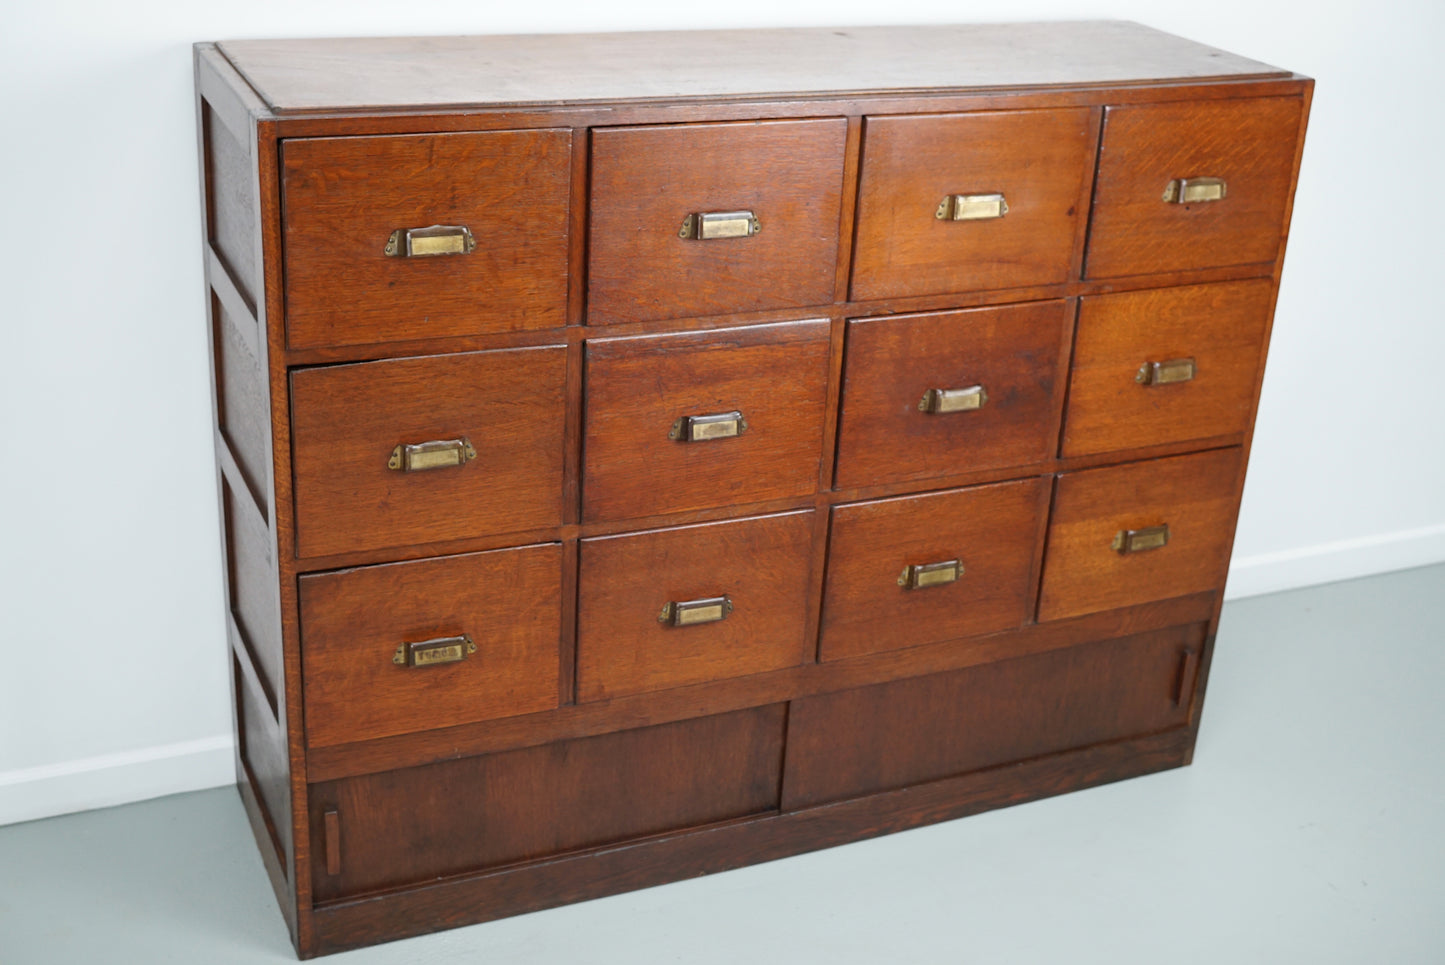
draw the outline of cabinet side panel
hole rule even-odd
[[[257,289],[255,200],[252,167],[246,148],[215,115],[210,105],[203,102],[202,111],[205,174],[208,187],[207,209],[208,219],[208,239],[249,305],[255,306]]]

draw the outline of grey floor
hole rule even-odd
[[[1192,767],[770,864],[341,955],[326,961],[341,963],[727,963],[750,962],[909,963],[1368,963],[1378,965],[1445,961],[1445,565],[1236,602],[1226,606],[1201,737]],[[235,792],[221,789],[0,829],[0,964],[284,963],[294,959]]]

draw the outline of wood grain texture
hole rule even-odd
[[[325,811],[337,811],[343,860],[340,875],[327,875],[324,860],[312,863],[313,892],[319,900],[401,885],[776,809],[781,771],[784,706],[769,706],[550,746],[467,759],[311,787],[312,833],[318,836]]]
[[[578,609],[578,701],[593,701],[793,667],[811,659],[812,645],[806,633],[812,572],[813,512],[807,511],[582,541]],[[719,622],[678,627],[658,622],[665,604],[725,596],[731,600],[734,610]]]
[[[342,743],[548,710],[558,705],[558,641],[562,608],[560,593],[561,545],[551,544],[300,577],[300,601],[307,744],[313,746]],[[478,649],[457,663],[425,667],[397,666],[392,653],[403,644],[466,635]]]
[[[221,513],[224,537],[224,558],[227,580],[227,598],[244,646],[256,668],[262,692],[274,714],[282,693],[284,667],[281,637],[279,631],[280,615],[277,608],[274,586],[276,565],[266,524],[246,490],[221,480]]]
[[[1066,457],[1244,432],[1252,422],[1254,393],[1261,374],[1263,341],[1271,312],[1274,285],[1266,278],[1251,281],[1142,291],[1083,298],[1080,307],[1061,452]],[[1197,372],[1190,381],[1157,385],[1140,384],[1135,376],[1143,363],[1194,358]]]
[[[1058,478],[1050,524],[1038,618],[1044,621],[1223,587],[1226,575],[1229,545],[1235,524],[1243,452],[1237,447],[1190,455],[1063,474]],[[1110,546],[1119,531],[1168,525],[1169,543],[1162,548],[1124,554]]]
[[[593,133],[587,322],[596,325],[754,310],[799,308],[832,303],[847,124],[839,119],[599,129]],[[751,211],[761,224],[762,232],[746,237],[703,240],[679,238],[679,228],[691,213]]]
[[[291,374],[298,557],[559,525],[561,517],[566,349],[558,346],[364,363],[297,371]],[[462,466],[415,472],[389,470],[388,460],[395,445],[469,438],[478,456]]]
[[[1183,651],[1202,642],[1203,626],[1196,625],[1094,643],[945,674],[934,675],[795,701],[790,712],[788,753],[783,788],[784,811],[909,785],[1077,747],[1150,733],[1185,724],[1186,710],[1173,703]]]
[[[833,508],[819,658],[824,661],[874,652],[904,648],[1021,627],[1029,618],[1030,577],[1037,535],[1043,524],[1047,487],[1041,478],[842,506]],[[908,590],[896,582],[907,566],[959,559],[964,571],[955,582]]]
[[[1078,109],[900,117],[868,117],[865,131],[851,297],[862,300],[1067,282],[1078,221],[1084,217],[1094,149],[1091,111]],[[934,213],[946,195],[1004,193],[1009,211],[1001,218],[966,221],[939,220]]]
[[[254,340],[245,336],[243,326],[255,327],[255,320],[248,316],[238,318],[226,310],[221,299],[213,294],[211,310],[213,364],[217,429],[223,433],[244,480],[245,487],[260,509],[266,505],[264,495],[268,490],[270,431],[267,386],[263,370],[254,350]]]
[[[202,172],[207,187],[206,212],[208,239],[249,306],[255,306],[260,288],[260,279],[256,254],[257,244],[255,182],[247,139],[243,140],[224,123],[203,100],[201,109],[203,137]]]
[[[1062,300],[943,313],[854,320],[848,323],[836,480],[839,487],[911,480],[1038,462],[1052,455],[1064,398],[1061,372],[1071,330],[1073,303]],[[988,400],[977,410],[946,413],[920,412],[919,403],[929,389],[963,388],[982,384]]]
[[[589,520],[635,517],[811,494],[818,486],[830,346],[829,322],[809,320],[701,333],[590,340],[587,344],[587,402],[584,433],[583,518]],[[748,427],[737,437],[695,442],[669,440],[668,432],[679,417],[741,411]]]
[[[1298,96],[1198,103],[1189,101],[1109,107],[1106,112],[1086,261],[1086,277],[1102,278],[1216,266],[1275,262],[1285,232],[1284,211],[1291,194],[1302,101]],[[1162,193],[1173,178],[1218,177],[1226,180],[1226,198],[1218,201],[1188,204],[1165,202]]]
[[[360,344],[389,340],[561,327],[567,320],[570,133],[567,129],[356,138],[290,139],[283,146],[287,344],[294,348]],[[468,226],[477,242],[471,254],[415,258],[386,256],[384,250],[393,231],[439,225]]]

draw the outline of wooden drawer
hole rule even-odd
[[[808,511],[582,540],[579,580],[577,682],[578,701],[598,700],[793,667],[811,659],[811,646],[805,636],[808,616],[814,512]],[[674,611],[673,604],[725,598],[726,602]]]
[[[287,341],[294,349],[556,327],[566,323],[570,132],[565,129],[424,135],[291,139],[282,143]],[[455,242],[400,235],[394,254],[387,254],[392,234],[441,225],[469,229],[475,248],[464,254],[426,255],[427,245],[447,247]]]
[[[925,478],[1043,461],[1053,455],[1063,397],[1063,374],[1073,309],[1071,301],[1049,301],[1002,307],[850,321],[848,325],[836,483],[840,488]]]
[[[307,557],[535,529],[560,524],[563,460],[565,347],[551,346],[371,362],[300,370],[291,375],[294,465],[298,556]],[[406,472],[397,446],[467,439],[477,455],[461,464]]]
[[[1047,506],[1048,486],[1037,478],[944,492],[843,505],[832,509],[830,545],[822,621],[820,659],[826,660],[931,643],[1019,627],[1028,620],[1035,554]],[[916,574],[912,567],[957,561],[958,567],[940,566]]]
[[[1112,294],[1082,298],[1076,337],[1061,455],[1073,456],[1242,433],[1248,425],[1263,356],[1263,343],[1271,311],[1272,283],[1261,280]]]
[[[1205,626],[1194,625],[1102,641],[971,668],[793,701],[790,710],[782,807],[787,810],[943,778],[1078,747],[1184,726],[1193,696]]]
[[[1275,261],[1283,235],[1285,210],[1292,189],[1294,160],[1303,102],[1297,97],[1263,98],[1114,106],[1106,110],[1085,275],[1101,278]],[[1223,199],[1179,202],[1178,179],[1223,179]]]
[[[811,320],[695,333],[594,340],[587,342],[583,509],[587,520],[630,518],[810,494],[817,489],[823,438],[830,346],[828,321]],[[746,425],[727,423],[690,430],[678,420],[737,412]],[[729,432],[737,427],[738,435],[707,437],[711,431]]]
[[[1190,455],[1063,474],[1058,478],[1049,528],[1038,620],[1046,621],[1223,588],[1235,521],[1242,456],[1238,447]],[[1149,534],[1167,526],[1167,543],[1160,545]],[[1130,551],[1126,534],[1139,532]]]
[[[785,705],[777,704],[721,715],[312,785],[309,794],[312,849],[311,878],[314,897],[321,900],[391,887],[773,810],[778,804]]]
[[[808,120],[605,128],[592,133],[592,200],[589,245],[588,323],[604,324],[823,305],[833,302],[846,131],[842,117]],[[683,226],[689,215],[751,212],[759,229],[750,235],[701,238]],[[716,231],[710,218],[705,235]]]
[[[851,292],[854,300],[876,299],[1062,283],[1069,279],[1077,235],[1087,208],[1094,146],[1092,112],[1085,108],[866,118]],[[962,205],[958,214],[945,198],[1002,194],[1006,212],[985,202]]]
[[[547,544],[299,577],[306,734],[308,746],[337,744],[548,710],[558,706],[561,555],[560,544]],[[412,645],[443,640],[430,648]]]

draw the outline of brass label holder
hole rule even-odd
[[[733,611],[734,605],[727,595],[686,601],[670,601],[664,605],[658,617],[658,622],[670,627],[681,627],[722,621]]]
[[[468,635],[462,635],[401,644],[397,647],[391,660],[394,664],[405,667],[416,668],[460,662],[469,655],[477,651],[477,646]]]
[[[1139,529],[1128,529],[1118,531],[1111,544],[1111,548],[1123,555],[1162,549],[1169,543],[1170,531],[1168,524]]]
[[[957,581],[964,574],[964,567],[960,559],[953,559],[945,561],[923,564],[907,565],[897,579],[897,584],[907,590],[913,590],[942,585]]]
[[[751,210],[722,212],[699,212],[686,215],[678,232],[678,238],[696,240],[711,240],[752,237],[762,230],[761,222]]]
[[[426,257],[470,254],[475,250],[476,240],[467,226],[433,225],[422,228],[398,229],[392,232],[384,248],[384,254],[389,257]]]
[[[723,413],[683,416],[675,421],[669,430],[668,438],[675,441],[690,442],[698,442],[737,437],[747,430],[748,424],[741,411],[735,410]]]
[[[1216,177],[1175,178],[1167,184],[1161,199],[1168,203],[1187,204],[1220,201],[1227,197],[1227,185],[1225,179]]]
[[[451,440],[439,440],[413,444],[399,444],[392,450],[387,467],[392,470],[411,472],[461,466],[477,457],[476,450],[467,438]]]
[[[953,389],[930,388],[926,391],[917,406],[919,411],[929,414],[940,414],[978,410],[987,402],[988,396],[983,385],[974,385],[968,387]]]
[[[1147,387],[1183,383],[1191,381],[1196,377],[1197,369],[1195,359],[1191,357],[1160,361],[1147,362],[1140,366],[1135,375],[1135,382]]]
[[[999,219],[1004,217],[1009,209],[1004,193],[995,192],[976,194],[953,194],[945,196],[936,208],[934,216],[938,221],[967,221]]]

